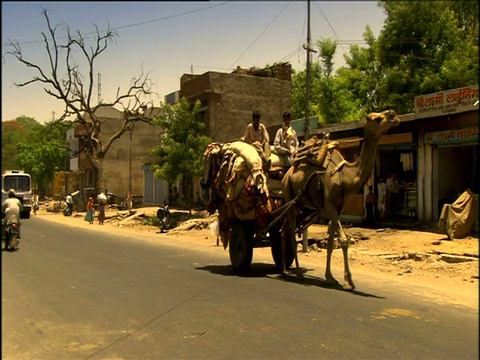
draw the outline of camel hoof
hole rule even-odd
[[[355,289],[355,285],[352,283],[353,284],[346,283],[343,285],[343,289],[347,291],[353,291]]]
[[[325,283],[329,285],[335,286],[339,285],[339,283],[336,279],[331,276],[326,276],[326,280]]]
[[[298,272],[297,271],[296,276],[298,280],[302,280],[303,281],[305,279],[302,273]]]

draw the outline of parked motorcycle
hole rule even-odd
[[[18,236],[19,234],[19,229],[20,225],[18,219],[17,221],[11,220],[7,222],[7,220],[3,218],[2,223],[2,239],[5,243],[5,249],[12,251],[18,250],[19,242]]]
[[[159,224],[160,232],[165,232],[169,229],[170,225],[170,213],[168,205],[164,206],[160,206],[160,207],[157,211],[156,215],[159,221]]]

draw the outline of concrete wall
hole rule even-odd
[[[161,132],[160,128],[143,122],[140,122],[136,124],[131,137],[129,131],[120,138],[115,141],[105,157],[104,164],[104,176],[108,176],[107,187],[109,192],[113,192],[119,196],[125,196],[129,189],[130,180],[133,196],[143,196],[144,192],[144,171],[141,169],[144,164],[153,162],[156,159],[148,152],[159,144],[159,139]],[[122,118],[104,118],[101,133],[101,139],[104,140],[119,130],[123,122]]]
[[[237,139],[243,136],[247,125],[251,120],[252,111],[258,110],[261,114],[261,122],[268,126],[277,124],[282,121],[283,112],[291,110],[291,80],[279,80],[278,78],[239,74],[209,72],[199,76],[183,75],[181,83],[181,97],[186,97],[191,102],[200,99],[204,107],[206,124],[208,129],[208,134],[215,142],[225,142]]]

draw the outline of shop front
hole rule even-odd
[[[467,188],[478,194],[478,186],[479,182],[478,175],[478,155],[479,131],[478,126],[473,126],[464,128],[440,131],[433,131],[425,133],[425,145],[431,148],[432,158],[432,168],[433,172],[432,181],[432,211],[433,221],[439,217],[443,204],[452,204]]]
[[[418,170],[417,145],[416,140],[412,132],[405,132],[401,133],[384,135],[380,138],[372,181],[378,194],[378,183],[383,182],[387,183],[392,176],[395,176],[399,185],[398,193],[393,196],[388,196],[386,206],[386,210],[382,220],[386,221],[390,220],[412,222],[418,221],[418,191],[417,182]]]
[[[437,223],[444,203],[453,203],[465,190],[470,189],[475,193],[479,193],[478,165],[479,145],[478,106],[478,84],[461,88],[415,97],[415,120],[418,129],[419,169],[418,184],[422,188],[421,207],[422,217],[425,223]]]

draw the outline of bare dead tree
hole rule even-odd
[[[65,109],[59,118],[54,122],[62,123],[69,121],[73,122],[73,126],[81,128],[84,135],[84,146],[78,151],[83,151],[93,164],[95,182],[101,181],[103,174],[103,160],[114,142],[127,132],[133,131],[136,122],[152,123],[151,111],[148,115],[146,109],[154,106],[152,101],[143,101],[146,96],[154,94],[149,74],[145,74],[142,69],[140,76],[132,78],[130,86],[127,91],[122,92],[118,86],[115,99],[110,102],[94,103],[94,86],[95,64],[98,59],[118,36],[109,26],[106,31],[100,31],[96,25],[94,35],[90,37],[83,34],[79,31],[72,31],[67,24],[53,26],[46,9],[42,8],[42,14],[46,21],[48,32],[41,32],[48,62],[48,66],[42,66],[25,58],[21,46],[18,42],[10,41],[9,45],[11,50],[6,52],[4,56],[12,56],[27,67],[35,70],[36,74],[30,80],[14,83],[18,87],[23,87],[37,83],[43,84],[45,93],[64,103]],[[102,140],[100,136],[103,120],[96,115],[97,110],[102,107],[116,107],[123,110],[123,123],[119,130],[108,138]]]

